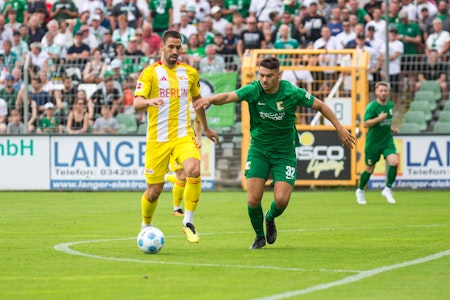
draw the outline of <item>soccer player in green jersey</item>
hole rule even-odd
[[[271,244],[275,242],[277,235],[274,219],[282,214],[289,202],[296,178],[296,155],[295,148],[299,146],[298,134],[295,125],[296,118],[295,114],[297,107],[306,106],[318,111],[332,123],[336,129],[340,140],[343,145],[352,148],[356,139],[345,129],[328,106],[305,90],[297,87],[285,80],[281,80],[280,63],[276,57],[266,57],[259,63],[259,79],[233,92],[223,93],[199,99],[194,102],[194,107],[198,109],[212,104],[217,105],[241,101],[247,101],[250,113],[250,131],[252,139],[246,162],[245,173],[247,182],[248,214],[257,237],[249,249],[256,249],[264,247],[267,243]],[[264,222],[263,209],[261,205],[265,184],[271,170],[274,186],[274,199],[270,208],[265,215],[266,235],[263,228]]]
[[[389,86],[387,82],[378,82],[375,86],[375,90],[376,100],[370,102],[366,109],[364,116],[364,127],[369,128],[366,136],[365,151],[365,159],[366,169],[361,173],[359,185],[356,193],[357,203],[362,204],[366,204],[364,192],[364,188],[374,170],[376,164],[379,160],[382,154],[389,165],[387,175],[386,186],[382,192],[382,196],[385,197],[388,203],[395,204],[395,200],[392,194],[391,187],[395,180],[397,173],[398,157],[392,134],[396,134],[398,129],[391,127],[394,108],[394,103],[388,99],[389,95]]]

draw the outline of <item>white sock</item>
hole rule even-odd
[[[174,206],[173,210],[175,211],[182,208],[180,207],[182,206]]]
[[[193,224],[194,212],[186,210],[185,209],[183,223],[184,227],[187,223],[189,223]]]

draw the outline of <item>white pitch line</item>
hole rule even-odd
[[[376,275],[381,273],[415,265],[428,262],[434,260],[450,255],[450,249],[445,251],[441,252],[424,257],[414,260],[408,261],[401,263],[377,268],[361,272],[361,273],[343,278],[343,279],[327,283],[317,285],[302,289],[286,292],[265,297],[261,298],[255,298],[252,300],[269,300],[284,299],[296,296],[324,290],[334,287],[351,283]]]
[[[130,262],[144,263],[155,264],[178,265],[206,267],[236,268],[241,269],[266,269],[286,271],[303,271],[301,272],[310,271],[333,272],[342,273],[355,273],[362,272],[359,270],[341,270],[317,269],[286,268],[275,266],[255,266],[241,265],[221,264],[199,263],[173,262],[166,261],[146,260],[127,258],[108,257],[86,253],[74,250],[69,247],[80,244],[93,243],[114,241],[131,240],[136,238],[118,238],[116,239],[106,239],[90,240],[74,242],[63,243],[55,245],[53,249],[72,255],[79,256],[96,259],[113,261]]]

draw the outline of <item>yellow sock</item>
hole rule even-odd
[[[165,176],[165,180],[168,182],[175,184],[177,180],[176,177],[176,175],[174,174],[168,174]]]
[[[182,201],[185,188],[186,182],[178,180],[175,181],[172,192],[173,198],[173,205],[176,207],[181,207],[181,201]]]
[[[141,203],[142,219],[143,223],[149,226],[152,222],[153,215],[155,210],[158,203],[158,200],[154,201],[155,202],[150,202],[147,197],[147,193],[145,192],[144,192],[141,198]]]
[[[195,212],[197,204],[198,203],[201,191],[201,177],[195,178],[186,177],[186,184],[184,192],[185,206],[185,210],[192,211],[190,212]]]

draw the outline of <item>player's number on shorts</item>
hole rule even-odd
[[[295,173],[295,168],[291,166],[286,166],[286,179],[294,179]]]

